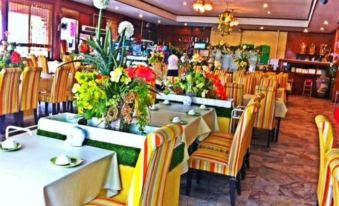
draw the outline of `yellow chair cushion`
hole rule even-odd
[[[220,130],[220,132],[226,133],[230,133],[230,125],[229,127],[230,123],[230,118],[224,117],[218,117],[217,120],[218,118],[218,123]]]
[[[89,203],[84,205],[85,206],[123,206],[126,204],[118,202],[117,202],[112,199],[103,197],[97,197],[97,198],[93,200],[93,201]]]
[[[189,165],[190,168],[195,169],[206,171],[219,174],[227,175],[229,174],[228,159],[228,154],[226,153],[221,152],[208,149],[204,148],[199,148],[190,156]]]
[[[215,132],[213,133],[212,133],[203,141],[199,144],[199,147],[202,148],[206,148],[217,151],[228,153],[232,144],[233,139],[233,135],[228,133]]]

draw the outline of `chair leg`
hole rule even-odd
[[[231,206],[235,206],[236,194],[236,180],[235,178],[231,178],[229,181],[230,195]]]
[[[191,191],[191,187],[192,175],[193,170],[191,169],[189,169],[187,174],[186,187],[186,195],[189,196]]]
[[[246,159],[245,160],[246,165],[249,170],[250,166],[250,152],[248,148],[246,155],[245,156]]]
[[[69,111],[72,113],[74,113],[73,102],[74,101],[69,101]]]
[[[236,187],[238,195],[241,195],[241,180],[239,172],[236,178]]]
[[[56,114],[57,112],[57,105],[58,104],[54,103],[52,105],[52,114]]]
[[[60,103],[56,103],[57,107],[57,109],[56,113],[60,113],[61,112]]]
[[[272,130],[270,130],[268,131],[267,142],[266,147],[269,148],[270,147],[270,143],[272,138]]]
[[[63,106],[62,110],[63,108],[63,112],[67,112],[67,102],[62,102],[62,108]]]
[[[5,124],[4,126],[5,120],[5,115],[0,115],[0,134],[4,134],[4,130]]]
[[[244,163],[243,166],[242,165],[240,172],[241,170],[241,179],[244,180],[246,176],[246,172],[245,165]],[[244,162],[245,162],[245,161],[244,160]]]
[[[47,102],[45,102],[45,116],[48,116],[48,111],[49,103]]]
[[[198,170],[196,172],[196,183],[199,184],[200,184],[201,176],[201,172],[202,171]]]
[[[38,122],[38,115],[37,111],[38,113],[37,109],[34,109],[33,112],[35,124],[39,123]]]
[[[275,142],[279,142],[278,141],[280,130],[280,128],[281,118],[277,118],[277,125],[276,129]]]

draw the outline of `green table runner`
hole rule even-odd
[[[116,152],[117,154],[118,163],[124,165],[135,167],[138,157],[139,157],[140,149],[131,147],[123,146],[105,142],[102,142],[90,139],[85,139],[84,145],[86,145],[108,150]],[[184,143],[182,143],[174,149],[174,150],[171,163],[170,170],[174,169],[177,166],[183,161],[184,157],[184,151],[185,147]],[[66,135],[61,134],[38,129],[37,134],[41,136],[52,138],[60,140],[64,140],[66,139]]]

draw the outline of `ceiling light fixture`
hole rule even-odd
[[[308,29],[306,27],[304,30],[304,33],[308,33]]]
[[[184,5],[182,6],[187,6],[187,2],[185,1],[184,0],[182,4]]]
[[[267,11],[267,14],[271,14],[271,11]]]
[[[328,25],[329,23],[326,19],[324,22],[324,25]]]
[[[143,18],[143,14],[140,13],[139,16],[139,18]]]
[[[117,6],[114,7],[115,10],[119,10],[119,7]]]
[[[263,8],[268,8],[268,3],[264,3],[263,6]]]
[[[228,11],[225,11],[221,14],[219,16],[218,25],[218,29],[221,33],[222,36],[226,34],[230,34],[231,30],[232,32],[232,27],[238,26],[239,25],[239,21],[233,16],[232,12],[227,10]]]
[[[265,28],[262,26],[259,28],[262,30]]]
[[[320,30],[323,31],[325,30],[324,27],[321,27]]]
[[[210,3],[207,3],[203,0],[196,0],[193,4],[193,9],[198,12],[203,13],[206,11],[210,11],[214,8],[213,7]]]

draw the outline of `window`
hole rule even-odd
[[[48,4],[35,2],[33,3],[28,0],[10,0],[9,4],[8,19],[8,42],[15,42],[19,45],[17,50],[21,55],[26,56],[31,53],[38,55],[43,55],[48,56],[49,51],[51,47],[51,43],[52,9],[52,5]]]

